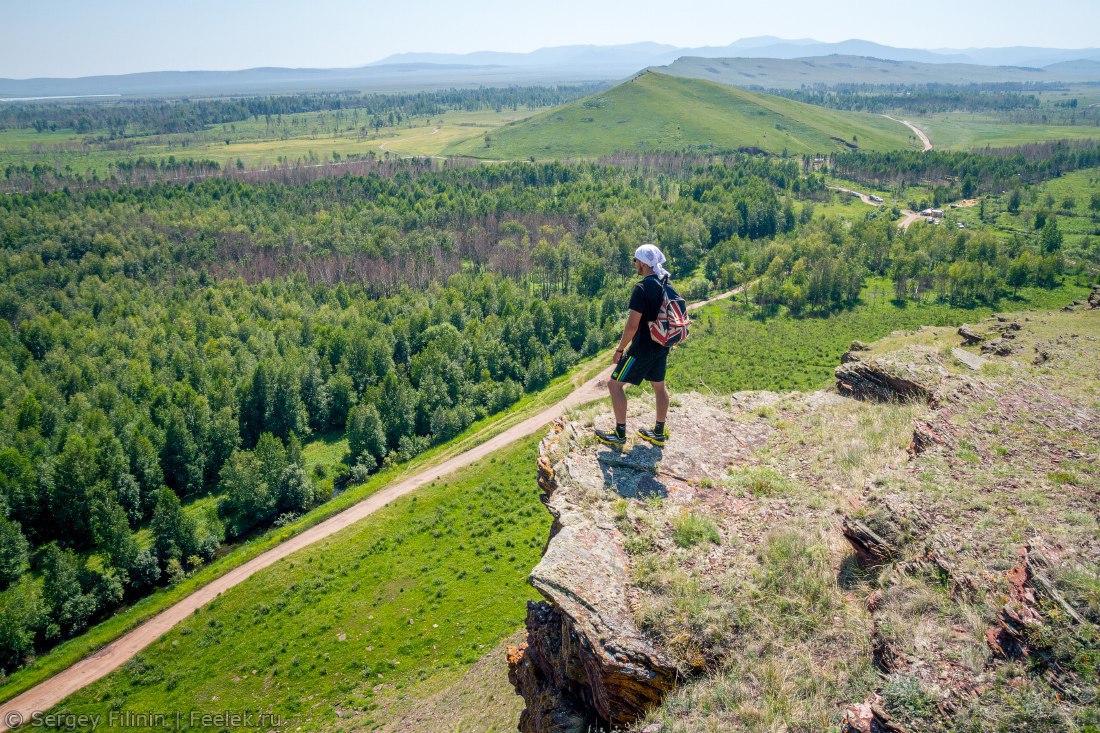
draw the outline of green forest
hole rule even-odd
[[[0,668],[9,671],[159,585],[178,582],[241,537],[286,522],[328,499],[336,488],[416,456],[540,388],[616,339],[633,273],[631,254],[639,242],[656,241],[667,253],[681,292],[694,299],[748,281],[761,319],[784,307],[792,316],[815,317],[853,307],[870,276],[892,278],[896,301],[929,297],[953,305],[994,304],[1022,287],[1055,288],[1066,274],[1096,275],[1096,256],[1066,256],[1053,215],[1036,231],[1008,239],[989,232],[928,229],[901,232],[882,210],[851,226],[814,216],[814,204],[828,196],[823,177],[790,158],[671,154],[625,157],[598,163],[511,163],[475,167],[421,160],[374,162],[362,171],[248,178],[217,174],[201,181],[128,186],[115,180],[80,189],[51,183],[0,198],[0,495]],[[340,477],[305,471],[302,443],[333,431],[346,431],[350,450]],[[977,156],[977,170],[1001,171],[1003,155]],[[1070,150],[1077,167],[1096,150],[1080,146]],[[1053,176],[1062,169],[1045,166],[1035,176]],[[834,166],[860,165],[837,156]]]
[[[281,121],[282,116],[311,112],[329,112],[332,124],[338,127],[347,122],[367,130],[396,125],[411,116],[439,115],[448,110],[476,110],[526,107],[533,108],[554,106],[603,90],[604,84],[579,84],[575,85],[436,90],[399,94],[308,94],[199,100],[179,99],[123,99],[111,102],[79,100],[7,104],[0,107],[0,129],[31,129],[39,133],[67,130],[90,136],[90,143],[136,136],[172,134],[204,130],[212,126],[248,121],[263,121],[269,125]]]

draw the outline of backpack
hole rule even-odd
[[[671,348],[679,344],[688,337],[690,326],[690,319],[687,312],[686,301],[670,286],[668,276],[661,282],[663,299],[656,319],[649,323],[650,335],[653,341],[663,346]]]

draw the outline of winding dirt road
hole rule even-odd
[[[909,121],[901,120],[884,114],[883,117],[902,124],[910,128],[918,137],[923,142],[923,151],[929,151],[933,149],[933,147],[929,139],[925,133]]]
[[[869,195],[850,189],[835,185],[827,184],[826,188],[856,195],[865,203],[872,206],[880,206],[882,202],[877,202],[871,199]]]
[[[911,225],[922,217],[921,214],[905,209],[907,210],[902,210],[903,218],[898,223],[898,227],[904,230],[908,230]]]
[[[435,466],[425,469],[378,491],[351,507],[308,529],[221,576],[109,644],[56,675],[0,705],[0,731],[10,730],[19,721],[29,721],[34,712],[48,710],[73,693],[105,676],[125,663],[203,605],[267,567],[299,550],[328,537],[372,514],[390,502],[413,491],[430,482],[441,478],[541,429],[570,409],[606,396],[606,383],[614,366],[609,366],[597,375],[581,385],[562,401],[509,428],[492,438]],[[742,292],[742,286],[689,306],[690,311]]]

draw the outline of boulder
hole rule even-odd
[[[985,336],[977,332],[969,324],[964,324],[958,328],[957,332],[963,339],[964,345],[975,345],[985,341]]]
[[[981,349],[983,353],[999,356],[1007,356],[1013,354],[1015,349],[1011,342],[1003,338],[999,337],[984,344]]]
[[[850,397],[881,402],[918,400],[933,403],[936,384],[948,374],[943,366],[933,362],[935,356],[925,353],[923,359],[911,360],[904,358],[882,357],[845,363],[837,367],[834,372],[840,394]]]

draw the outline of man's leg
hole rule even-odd
[[[656,423],[653,429],[643,428],[639,429],[638,434],[645,440],[659,447],[664,447],[668,435],[665,425],[669,404],[669,395],[663,380],[651,382],[654,391],[656,406]]]
[[[666,421],[670,398],[664,381],[651,383],[655,395],[656,407],[656,422],[662,424]]]
[[[608,381],[608,387],[612,402],[616,423],[615,429],[611,432],[595,429],[595,435],[600,442],[621,448],[626,444],[625,424],[627,409],[627,399],[624,389],[626,384],[613,378]]]
[[[626,423],[628,402],[625,393],[625,383],[614,380],[609,380],[608,385],[609,391],[611,398],[616,424],[619,425]]]

